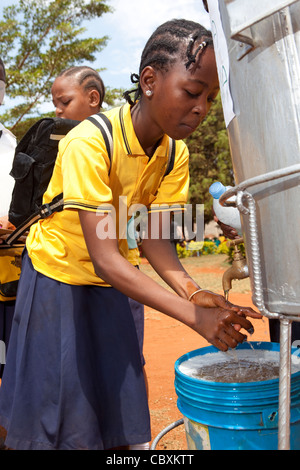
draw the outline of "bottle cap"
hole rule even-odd
[[[225,192],[226,188],[221,182],[216,182],[212,184],[209,189],[210,194],[212,195],[214,199],[219,199],[221,195]]]

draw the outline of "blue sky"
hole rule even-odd
[[[199,22],[206,27],[210,27],[209,17],[202,5],[202,0],[107,0],[107,4],[114,8],[114,13],[104,14],[102,18],[82,24],[87,28],[86,35],[90,37],[102,37],[106,35],[110,37],[108,44],[98,56],[96,61],[90,65],[96,68],[105,68],[101,75],[107,87],[127,89],[131,87],[130,74],[138,72],[139,63],[142,50],[148,38],[158,25],[172,18],[184,18]],[[0,0],[0,17],[2,17],[2,11],[4,7],[18,2],[12,0]]]
[[[122,87],[127,88],[131,86],[130,79],[130,74],[138,71],[141,53],[147,40],[156,27],[168,20],[174,18],[184,18],[200,22],[205,26],[209,27],[209,17],[202,5],[202,0],[108,0],[108,4],[112,6],[116,11],[112,14],[106,14],[99,20],[89,23],[89,34],[93,36],[102,35],[107,35],[111,38],[106,48],[99,54],[99,58],[96,63],[97,67],[104,67],[108,70],[102,74],[105,84],[112,87]]]

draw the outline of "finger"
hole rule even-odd
[[[214,300],[216,306],[223,308],[227,310],[229,309],[234,311],[237,312],[242,308],[233,304],[227,300],[221,295],[217,295],[216,293]]]
[[[233,328],[237,331],[240,331],[241,329],[241,325],[236,324],[232,324]]]
[[[248,319],[243,316],[239,315],[235,313],[232,313],[231,320],[229,323],[229,325],[232,329],[232,325],[235,324],[239,325],[251,334],[254,332],[254,328],[252,324]],[[236,332],[237,329],[238,328],[234,328]]]
[[[237,346],[238,342],[228,334],[224,331],[221,331],[219,337],[220,341],[225,344],[228,348],[232,348],[233,349]]]
[[[252,307],[242,307],[238,305],[232,303],[225,299],[225,297],[221,295],[218,295],[215,300],[215,303],[218,304],[217,306],[224,308],[228,310],[229,309],[242,315],[246,315],[249,310],[249,314],[252,313],[256,315],[261,315],[250,308]]]
[[[239,311],[243,314],[248,316],[252,318],[262,319],[262,314],[259,312],[257,312],[250,307],[241,307]]]
[[[238,314],[243,315],[249,316],[253,318],[257,318],[261,320],[262,316],[260,312],[257,312],[250,307],[247,307],[239,306],[235,304],[230,304],[230,302],[227,303],[232,306],[232,310],[237,311]]]
[[[241,325],[237,324],[232,324],[233,327],[236,331],[240,331],[242,329]],[[247,331],[251,336],[254,332],[254,328],[253,327],[248,330]]]
[[[213,346],[214,346],[220,350],[224,352],[225,352],[229,349],[228,345],[224,343],[224,342],[217,338],[213,341],[212,342]]]
[[[236,348],[239,343],[243,343],[247,338],[245,335],[238,332],[232,327],[231,326],[228,330],[224,330],[220,332],[219,336],[220,340],[231,348]]]

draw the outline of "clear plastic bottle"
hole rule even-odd
[[[213,208],[216,215],[219,220],[223,223],[232,227],[236,229],[240,236],[242,233],[240,213],[237,207],[231,206],[224,206],[220,205],[219,200],[222,194],[233,186],[225,186],[220,182],[215,182],[210,186],[209,191],[214,198],[213,203]],[[228,201],[235,201],[236,197],[233,196],[228,199]]]

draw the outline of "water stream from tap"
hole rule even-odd
[[[228,351],[228,353],[232,353],[233,360],[235,361],[238,367],[238,371],[237,378],[241,378],[245,375],[245,371],[240,362],[239,357],[236,350],[234,349]],[[261,358],[256,354],[254,353],[255,349],[250,341],[246,341],[249,345],[255,355],[254,358],[258,367],[260,373],[263,374],[263,367],[261,362]],[[229,288],[228,290],[224,290],[224,296],[227,301],[229,300]],[[249,334],[253,334],[253,332]]]

